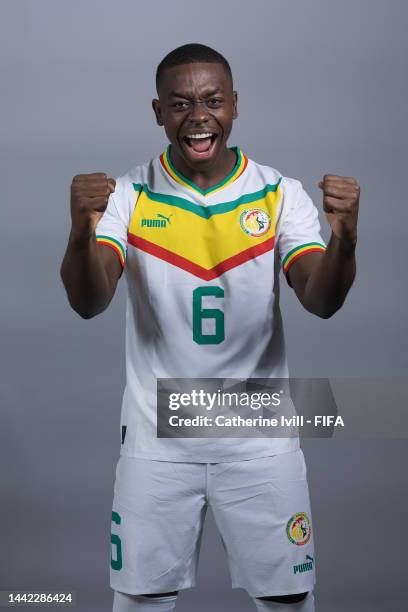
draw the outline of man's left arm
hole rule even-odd
[[[319,184],[323,192],[323,207],[332,230],[332,234],[325,252],[311,252],[295,261],[288,271],[288,279],[302,305],[310,312],[324,318],[329,318],[341,307],[354,280],[356,270],[355,249],[357,241],[357,224],[360,189],[357,181],[353,178],[327,174]]]

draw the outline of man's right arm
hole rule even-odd
[[[70,305],[82,317],[88,319],[104,311],[112,300],[122,268],[119,258],[111,248],[96,242],[95,229],[107,206],[109,195],[115,191],[115,181],[102,173],[94,173],[75,176],[71,185],[71,213],[72,225],[67,247],[60,271],[62,280],[65,287]]]

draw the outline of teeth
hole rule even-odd
[[[193,134],[189,136],[188,137],[188,138],[195,139],[202,139],[207,138],[212,136],[212,134],[210,133],[203,133],[201,134]]]

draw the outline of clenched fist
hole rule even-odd
[[[341,242],[347,246],[355,246],[357,239],[357,221],[360,192],[360,188],[357,182],[354,178],[334,175],[330,174],[326,174],[318,184],[323,193],[323,207],[330,225],[333,233]]]
[[[115,191],[116,184],[114,179],[110,178],[104,173],[93,173],[87,174],[75,175],[71,185],[71,207],[72,231],[77,238],[88,238],[95,230],[96,226],[103,214],[107,206],[109,195]]]

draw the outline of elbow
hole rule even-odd
[[[79,317],[85,320],[91,319],[92,318],[98,314],[98,313],[85,306],[84,304],[79,304],[72,300],[68,293],[67,292],[68,301],[71,308]]]
[[[98,301],[89,298],[89,296],[80,295],[73,287],[65,273],[63,264],[60,269],[60,276],[65,289],[68,302],[73,311],[83,319],[88,320],[93,318],[104,311],[109,304],[110,300]]]
[[[313,301],[303,301],[302,303],[305,309],[312,314],[322,319],[328,319],[332,317],[341,307],[343,302],[339,302]]]
[[[339,304],[329,304],[323,305],[314,309],[309,311],[311,312],[317,316],[322,319],[328,319],[334,316],[334,315],[341,307],[343,303],[343,302]]]
[[[81,318],[85,320],[88,320],[93,318],[104,311],[106,307],[101,307],[97,308],[96,306],[91,304],[90,302],[78,301],[67,291],[67,296],[69,304],[73,311]]]
[[[76,304],[69,302],[72,308],[82,319],[87,320],[91,319],[102,313],[107,307],[107,305],[105,305],[97,307],[96,305],[92,306],[91,304]]]
[[[94,318],[98,313],[94,312],[81,310],[74,308],[73,307],[74,310],[82,319],[87,320]]]
[[[320,318],[323,319],[328,319],[332,317],[337,311],[337,309],[335,310],[326,310],[313,313]]]

